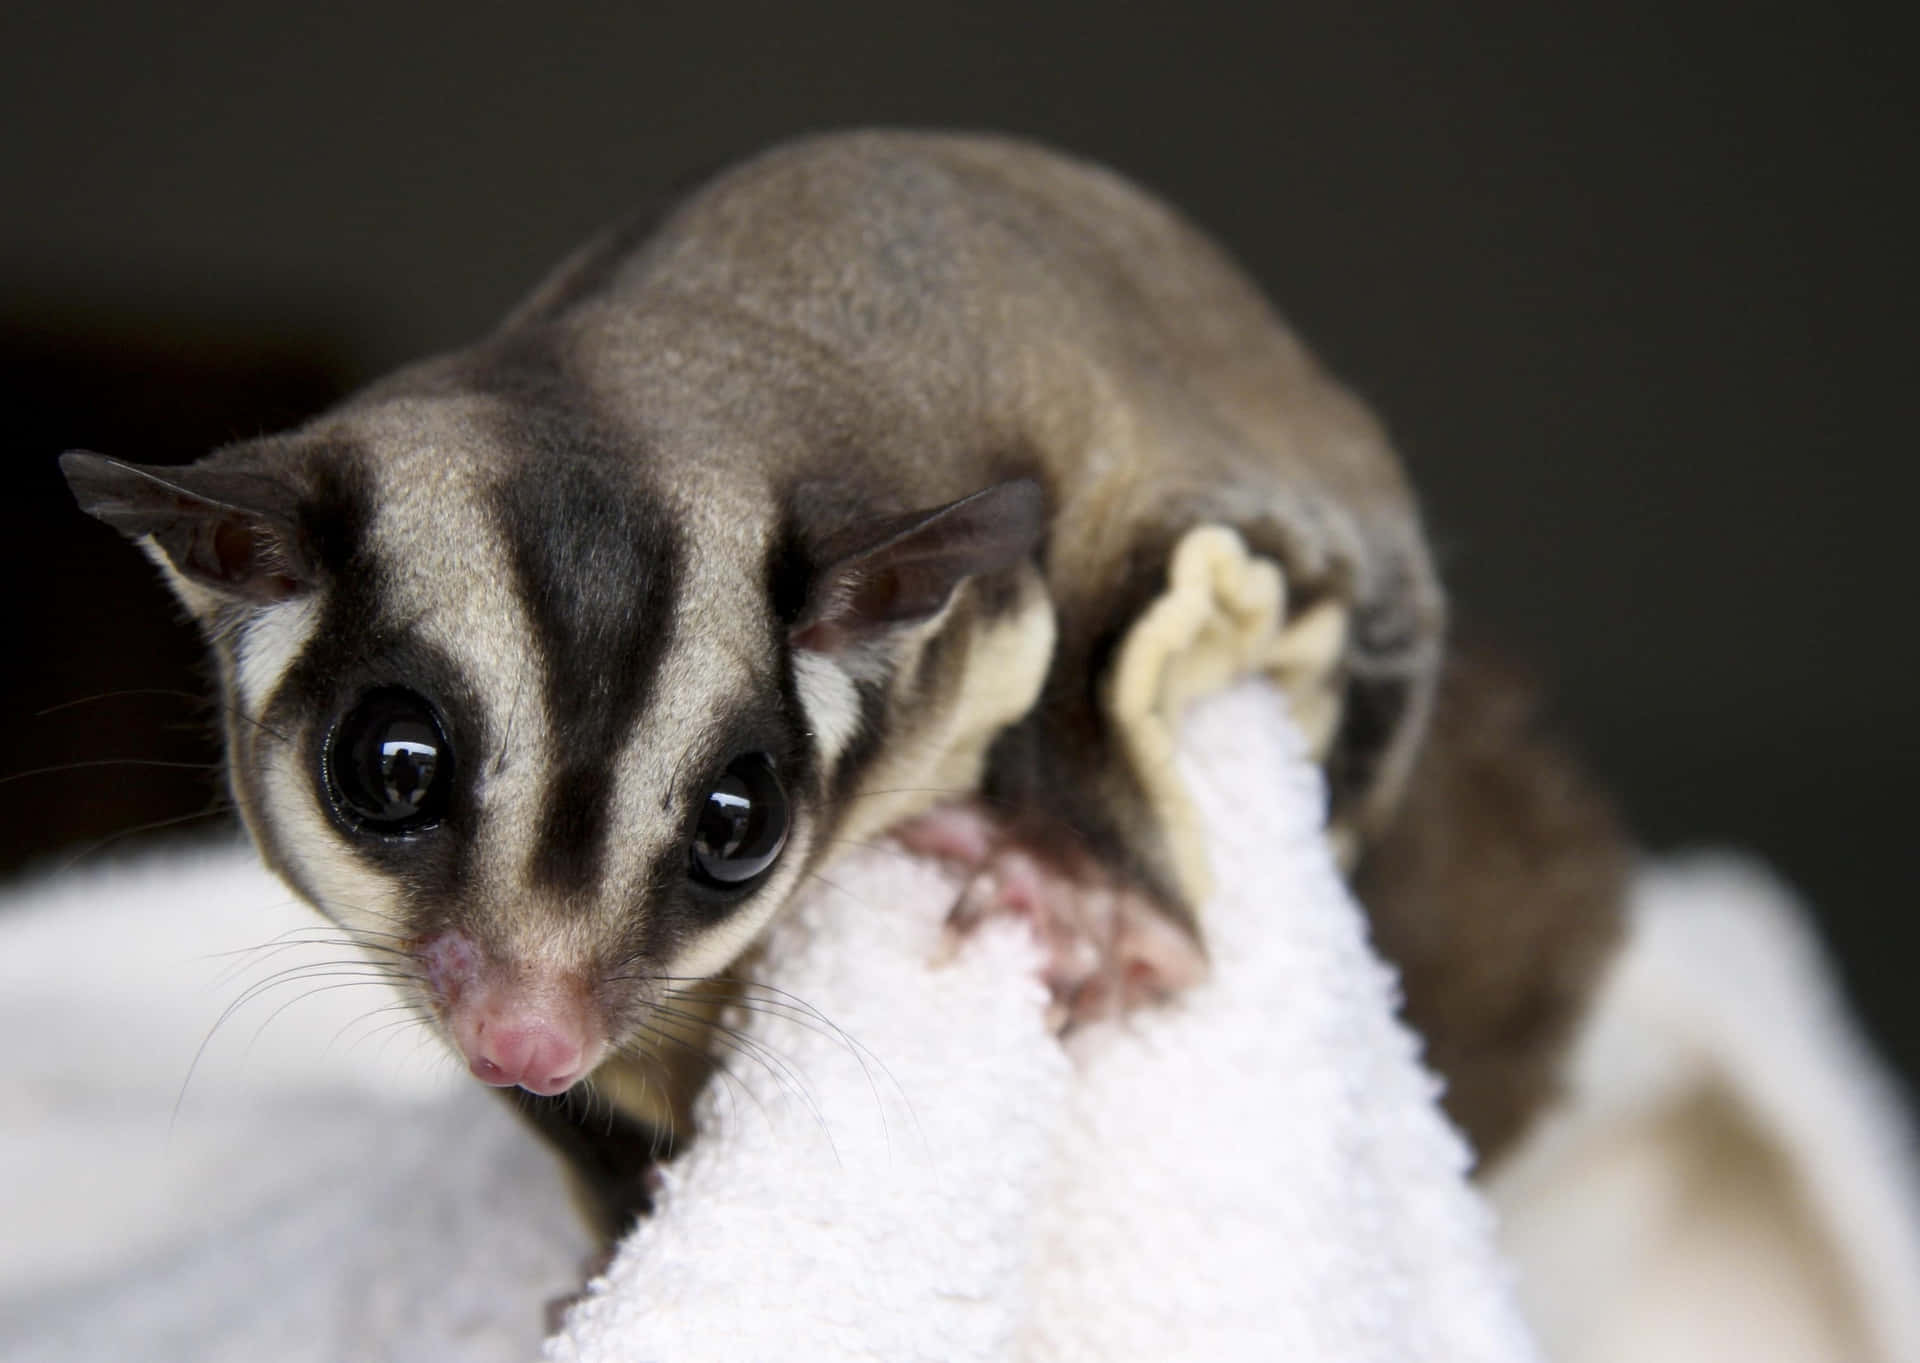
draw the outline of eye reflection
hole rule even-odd
[[[323,764],[331,804],[350,829],[389,835],[420,831],[436,822],[444,812],[451,783],[450,748],[437,712],[425,698],[402,687],[384,687],[366,694],[346,713],[330,736]]]
[[[438,762],[438,749],[433,745],[416,741],[395,739],[381,745],[381,768],[384,778],[384,788],[389,806],[417,807],[430,789]]]
[[[785,845],[789,822],[788,802],[769,756],[761,752],[737,756],[714,787],[707,792],[690,849],[691,873],[696,880],[714,887],[739,887],[756,878],[772,865]]]

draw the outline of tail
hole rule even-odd
[[[1554,1095],[1559,1062],[1604,964],[1621,937],[1624,893],[1632,849],[1609,801],[1541,720],[1534,688],[1518,669],[1488,651],[1469,649],[1452,654],[1443,672],[1425,740],[1392,820],[1362,850],[1353,885],[1369,913],[1376,947],[1402,974],[1407,1021],[1425,1038],[1428,1063],[1446,1079],[1445,1107],[1488,1167]]]

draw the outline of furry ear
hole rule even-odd
[[[928,618],[940,612],[957,586],[968,577],[1009,567],[1031,552],[1045,530],[1045,496],[1038,482],[1023,478],[999,483],[943,506],[868,522],[839,532],[819,547],[803,604],[788,633],[794,648],[833,653],[892,627]]]
[[[136,541],[150,539],[183,578],[230,600],[260,605],[286,600],[313,587],[317,577],[302,544],[296,520],[297,492],[285,483],[241,470],[203,467],[143,467],[85,451],[70,451],[60,456],[61,469],[82,509]]]

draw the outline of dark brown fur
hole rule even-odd
[[[1456,651],[1444,670],[1428,736],[1397,814],[1387,831],[1365,850],[1355,878],[1356,891],[1368,910],[1377,947],[1402,973],[1406,1017],[1425,1039],[1428,1063],[1446,1079],[1445,1108],[1477,1150],[1483,1170],[1503,1153],[1553,1095],[1565,1046],[1622,931],[1622,905],[1631,849],[1612,809],[1571,756],[1545,731],[1532,689],[1515,669],[1488,653]]]

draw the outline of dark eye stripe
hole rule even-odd
[[[320,621],[265,703],[258,722],[230,721],[237,793],[255,809],[263,799],[259,773],[293,745],[316,801],[327,801],[325,743],[334,719],[371,690],[399,684],[431,698],[447,739],[458,753],[480,754],[493,750],[485,713],[464,670],[396,614],[391,599],[392,568],[369,545],[374,489],[363,455],[332,437],[329,444],[308,452],[314,488],[298,514],[325,572],[325,603]],[[379,871],[401,878],[409,893],[424,901],[453,902],[466,893],[471,877],[476,763],[455,761],[438,833],[428,840],[348,838],[343,845]],[[266,818],[251,822],[267,859],[282,873],[300,880],[297,862]]]
[[[747,697],[708,730],[705,738],[685,753],[666,815],[676,821],[677,836],[664,841],[648,863],[642,881],[634,887],[635,900],[647,904],[647,913],[635,915],[630,949],[637,960],[670,961],[699,933],[749,905],[761,902],[761,892],[793,850],[783,845],[764,873],[744,881],[740,888],[715,889],[690,872],[690,861],[709,794],[742,754],[767,754],[776,768],[787,808],[786,833],[804,817],[816,797],[814,755],[797,714],[797,698],[784,686]],[[776,642],[768,636],[769,656]]]
[[[663,504],[617,474],[638,458],[631,452],[597,452],[592,435],[527,416],[515,419],[502,437],[528,453],[523,463],[501,486],[495,506],[510,547],[515,584],[533,623],[556,750],[546,756],[552,773],[530,872],[533,881],[563,888],[583,888],[597,877],[604,858],[616,761],[652,694],[659,667],[673,639],[675,590],[682,576],[683,547]]]

